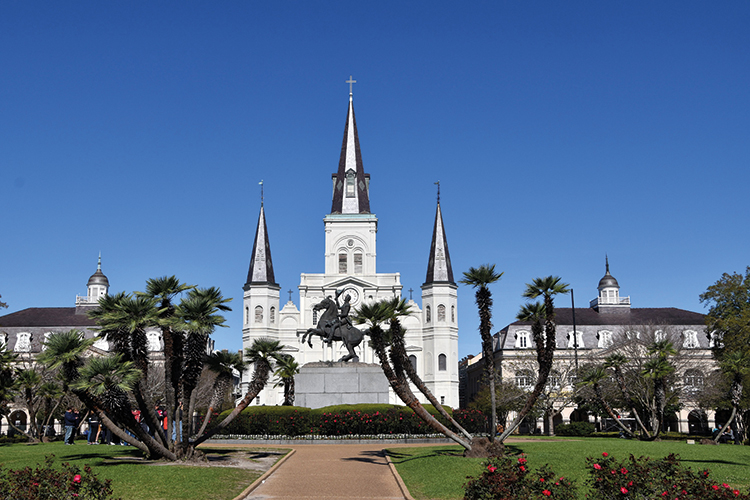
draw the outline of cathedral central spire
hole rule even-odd
[[[435,182],[438,186],[438,199],[434,226],[426,279],[425,285],[437,282],[455,284],[448,248],[447,239],[445,234],[439,197],[439,182]]]
[[[370,214],[369,193],[369,174],[364,173],[353,105],[350,92],[350,98],[338,170],[333,177],[333,196],[331,214]],[[350,85],[355,82],[350,77]]]

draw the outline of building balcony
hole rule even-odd
[[[90,296],[76,296],[76,305],[98,304],[98,299],[89,297]]]

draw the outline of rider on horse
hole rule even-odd
[[[351,308],[350,301],[351,297],[348,293],[344,299],[344,304],[338,307],[338,299],[343,292],[337,289],[336,294],[335,302],[338,309],[338,316],[331,326],[328,336],[325,340],[326,343],[331,344],[333,339],[336,328],[340,328],[344,327],[349,328],[353,327],[351,320],[348,316]]]

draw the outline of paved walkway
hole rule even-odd
[[[290,446],[296,451],[258,487],[247,496],[245,500],[268,500],[285,499],[308,500],[368,499],[387,500],[404,500],[405,497],[387,463],[383,450],[387,444],[364,445],[360,444],[337,444]]]

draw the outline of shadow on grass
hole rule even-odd
[[[722,460],[708,460],[710,459],[693,460],[680,458],[680,462],[685,463],[711,464],[733,465],[740,466],[744,466],[748,465],[748,461],[742,462]]]
[[[396,451],[399,449],[393,449],[386,451],[395,464],[404,463],[415,460],[421,460],[428,459],[439,456],[463,457],[463,449],[440,448],[442,449],[435,449],[430,451],[432,452],[416,455]]]

